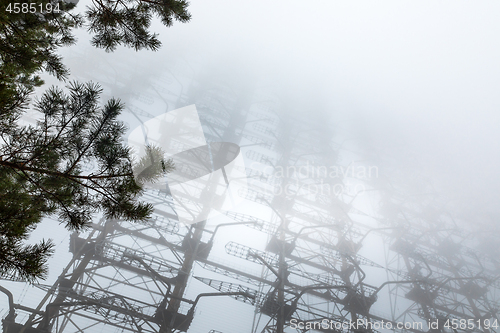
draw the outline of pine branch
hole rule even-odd
[[[104,179],[109,179],[127,177],[133,176],[132,172],[124,174],[99,175],[88,175],[90,176],[73,175],[66,173],[52,171],[39,168],[31,167],[23,165],[25,163],[19,164],[0,160],[0,165],[14,169],[24,171],[28,171],[40,173],[68,179],[83,179],[87,180]]]
[[[119,110],[120,110],[124,107],[117,102],[118,101],[112,100],[112,102],[118,103],[115,105],[109,105],[109,108],[106,109],[104,113],[104,119],[102,119],[100,124],[98,128],[89,140],[87,145],[86,146],[73,163],[71,167],[66,171],[66,173],[70,173],[76,166],[81,159],[92,145],[93,144],[95,139],[101,134],[101,132],[109,119],[113,118],[114,114],[110,110],[115,107]]]
[[[162,3],[150,0],[140,0],[138,1],[143,2],[155,5],[159,5],[159,6],[163,5]]]

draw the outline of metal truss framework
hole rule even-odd
[[[178,106],[196,103],[208,142],[226,141],[239,144],[247,160],[261,166],[246,169],[249,182],[248,190],[237,193],[247,201],[261,205],[270,212],[269,219],[234,211],[224,212],[231,222],[226,225],[257,230],[268,245],[260,248],[234,241],[225,242],[223,258],[212,252],[220,225],[214,229],[207,226],[207,221],[188,226],[178,223],[172,200],[167,191],[148,191],[144,198],[156,206],[153,219],[141,224],[115,220],[102,220],[94,224],[88,233],[71,235],[70,248],[73,258],[55,284],[50,287],[38,286],[47,293],[34,309],[11,303],[12,311],[3,321],[4,333],[79,332],[189,332],[200,298],[224,295],[248,304],[255,309],[253,332],[285,332],[298,327],[297,332],[377,332],[376,322],[390,323],[393,332],[454,332],[444,325],[453,319],[473,321],[474,327],[456,327],[455,332],[498,332],[496,328],[485,328],[496,321],[499,304],[499,263],[466,246],[469,235],[457,228],[450,216],[443,213],[427,217],[422,213],[429,203],[424,200],[412,201],[404,196],[404,189],[395,190],[389,195],[370,179],[348,175],[349,165],[342,165],[341,155],[344,148],[335,143],[336,134],[328,119],[318,114],[295,113],[276,98],[255,90],[242,89],[239,93],[222,85],[199,89],[172,94],[170,103]],[[194,296],[187,294],[188,285],[195,280],[204,284],[207,290]],[[366,193],[373,193],[381,208],[377,211],[367,210]],[[154,91],[176,91],[171,85],[180,80],[171,78],[162,86],[156,83]],[[148,119],[151,115],[142,111],[146,106],[132,106],[130,110],[139,119]],[[15,312],[29,312],[28,320],[19,324],[15,321]],[[398,323],[421,323],[421,326],[398,327]],[[325,320],[331,325],[327,328],[314,324]],[[238,268],[235,262],[245,263],[245,269]],[[221,333],[209,326],[206,332]],[[352,329],[351,322],[364,323]],[[143,96],[142,103],[149,104],[149,99]],[[339,168],[345,172],[331,174]]]

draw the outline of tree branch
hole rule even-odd
[[[87,176],[73,175],[65,173],[58,172],[46,170],[44,169],[31,167],[20,164],[0,160],[0,165],[11,168],[16,170],[27,171],[35,172],[64,178],[73,179],[84,179],[88,180],[99,179],[108,179],[124,177],[129,176],[133,176],[133,173],[120,174],[114,175],[91,175]]]
[[[107,120],[111,117],[111,113],[109,111],[105,116],[96,132],[93,136],[93,137],[89,139],[89,143],[87,145],[79,155],[72,165],[66,172],[67,173],[71,172],[85,154],[88,149],[89,149],[93,142],[101,132],[103,128],[106,124]]]

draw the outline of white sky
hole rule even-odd
[[[500,3],[496,1],[246,1],[191,1],[192,22],[161,31],[164,46],[161,52],[180,52],[203,59],[220,71],[230,69],[235,77],[251,72],[269,76],[277,88],[290,96],[301,95],[304,112],[320,98],[338,118],[352,120],[353,132],[360,131],[377,147],[397,157],[402,151],[410,151],[419,159],[421,168],[438,182],[445,182],[457,195],[469,197],[492,210],[499,197],[499,179],[498,175],[500,144],[500,96]]]
[[[61,51],[73,73],[84,78],[98,67],[118,64],[130,58],[132,63],[146,63],[154,73],[159,64],[170,64],[171,59],[180,57],[200,64],[215,76],[223,75],[236,83],[263,79],[291,105],[304,112],[325,112],[333,115],[366,149],[383,152],[393,165],[379,165],[380,173],[390,178],[386,170],[409,170],[428,178],[452,199],[476,226],[486,223],[494,228],[500,214],[500,178],[497,171],[500,166],[500,46],[500,1],[332,1],[194,0],[190,2],[191,22],[166,28],[156,21],[153,30],[159,33],[164,46],[157,52],[145,51],[136,52],[121,48],[113,53],[92,49],[85,31],[79,32],[79,45]],[[118,84],[111,93],[116,97],[135,91],[134,83],[140,88],[142,77],[131,73],[134,77],[129,82]],[[70,56],[77,50],[87,52],[84,59]],[[89,0],[81,0],[77,8],[82,10]],[[127,75],[118,72],[117,80]]]

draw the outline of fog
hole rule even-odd
[[[322,112],[349,129],[349,133],[368,149],[389,155],[396,163],[414,163],[415,172],[422,173],[443,190],[466,203],[463,207],[496,214],[495,202],[499,195],[499,177],[495,174],[499,163],[500,139],[497,129],[500,125],[500,99],[497,93],[500,83],[500,50],[498,14],[500,6],[497,2],[435,1],[359,1],[313,2],[289,1],[285,2],[247,1],[191,1],[192,21],[186,24],[177,23],[167,29],[156,21],[153,29],[160,34],[163,45],[159,52],[143,51],[136,53],[121,48],[111,54],[91,49],[86,32],[81,32],[77,48],[84,49],[95,57],[92,61],[112,63],[117,59],[129,59],[131,63],[147,62],[154,69],[156,64],[168,66],[169,59],[183,59],[207,72],[205,81],[218,81],[221,77],[237,86],[264,82],[271,92],[279,94],[289,105],[303,113]],[[81,63],[72,63],[69,55],[68,62],[73,73],[89,72]],[[74,48],[62,52],[72,54]],[[188,76],[194,70],[187,68]],[[84,1],[77,8],[83,8]]]
[[[324,112],[332,115],[334,120],[347,122],[352,137],[362,138],[366,148],[390,156],[396,167],[413,168],[450,196],[469,217],[481,216],[481,223],[488,217],[493,227],[499,212],[495,204],[499,197],[499,178],[496,172],[499,165],[500,140],[500,99],[497,92],[500,87],[500,41],[499,4],[491,1],[478,2],[456,1],[358,1],[312,2],[290,1],[285,2],[247,1],[193,1],[191,5],[192,21],[187,24],[178,24],[167,30],[160,30],[164,46],[160,53],[181,52],[185,57],[199,59],[212,69],[213,74],[225,73],[235,81],[255,78],[267,80],[270,85],[301,112]]]
[[[192,20],[187,24],[176,23],[167,29],[155,20],[152,30],[158,32],[163,45],[159,51],[135,51],[120,47],[111,54],[90,46],[88,33],[83,30],[77,32],[78,44],[60,51],[75,80],[95,80],[103,85],[105,98],[113,96],[121,99],[128,105],[133,105],[133,100],[162,80],[162,72],[174,78],[168,89],[146,110],[153,117],[183,106],[180,96],[192,94],[222,82],[237,91],[249,91],[249,96],[256,91],[273,96],[292,117],[318,119],[326,138],[334,130],[332,146],[342,151],[340,164],[346,166],[352,163],[376,168],[380,183],[374,182],[371,186],[393,187],[412,200],[425,202],[421,208],[446,212],[483,242],[482,251],[498,254],[494,240],[500,233],[497,221],[499,217],[500,179],[496,173],[500,165],[500,61],[500,3],[491,1],[311,1],[222,1],[194,0],[189,4]],[[61,237],[57,240],[56,260],[52,261],[49,280],[54,281],[69,259],[65,246],[69,237],[61,225]],[[386,260],[380,250],[380,242],[371,234],[360,253],[377,262]],[[259,211],[253,204],[238,211],[265,219],[273,213],[268,207]],[[253,232],[235,235],[227,231],[220,233],[223,240],[248,241]],[[365,210],[377,212],[380,207],[367,201],[381,198],[369,195],[360,201]],[[371,267],[365,270],[374,279],[369,282],[379,286],[386,278]],[[218,325],[221,320],[205,317],[197,325],[208,332],[207,323]],[[205,313],[213,314],[225,308],[222,300],[216,300],[217,307],[204,308]],[[125,113],[123,118],[133,130],[138,118]],[[251,240],[256,246],[265,247],[264,238]],[[222,243],[213,252],[226,256]],[[84,10],[87,0],[81,0],[76,10]],[[37,229],[33,239],[41,238],[44,232]],[[368,217],[359,217],[361,222],[371,226]],[[240,319],[247,325],[251,320],[242,314]],[[58,82],[46,76],[47,85]],[[228,326],[236,332],[238,322]],[[196,297],[192,289],[189,297]],[[389,304],[382,296],[382,304]]]

